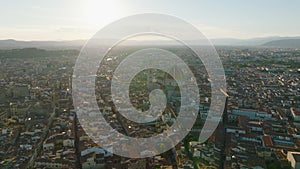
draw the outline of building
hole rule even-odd
[[[146,159],[133,159],[128,161],[128,166],[127,164],[128,169],[139,169],[146,168]]]
[[[5,112],[0,112],[0,121],[6,120],[8,117],[7,113]]]
[[[300,111],[298,111],[293,108],[290,109],[291,113],[292,116],[294,121],[300,122]]]
[[[291,163],[291,167],[294,169],[300,169],[300,152],[291,152],[289,151],[287,155],[287,160]]]
[[[252,120],[270,120],[272,119],[272,115],[266,112],[260,112],[255,110],[247,109],[240,109],[236,110],[232,110],[232,114],[243,116],[247,116],[248,117]]]

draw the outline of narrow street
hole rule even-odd
[[[30,159],[28,163],[27,168],[32,168],[34,167],[34,163],[37,156],[43,148],[43,143],[46,139],[49,133],[49,130],[53,123],[53,121],[55,117],[57,111],[57,107],[54,107],[49,119],[48,123],[45,127],[43,131],[43,133],[41,137],[41,141],[38,144],[34,150],[34,152]]]

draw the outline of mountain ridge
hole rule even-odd
[[[300,48],[300,38],[298,39],[284,39],[272,41],[268,42],[264,44],[263,45],[263,46],[270,47],[280,47],[295,48]]]
[[[250,46],[273,47],[300,47],[300,37],[283,37],[275,36],[273,37],[266,37],[246,39],[225,38],[213,39],[209,39],[212,44],[216,46]],[[27,48],[31,48],[52,49],[54,50],[59,49],[80,49],[88,40],[72,40],[50,41],[22,41],[11,39],[6,39],[4,40],[0,40],[0,49],[8,49]],[[137,42],[141,45],[145,45],[154,44],[158,42],[158,41],[153,41],[147,41]],[[160,44],[169,45],[174,45],[173,41],[159,41],[159,45]],[[129,44],[136,44],[136,41],[130,40]],[[105,43],[111,41],[108,39],[104,41]],[[97,41],[96,39],[95,45]]]

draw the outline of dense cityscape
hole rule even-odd
[[[171,149],[159,155],[146,158],[127,158],[116,155],[99,146],[86,133],[80,123],[73,105],[72,94],[72,78],[74,67],[79,51],[75,50],[48,50],[32,48],[0,50],[0,144],[0,168],[6,169],[13,168],[80,168],[84,169],[105,168],[125,169],[156,168],[182,168],[187,169],[200,168],[253,168],[257,169],[264,168],[298,168],[300,163],[300,48],[250,47],[215,47],[223,63],[227,82],[226,103],[224,111],[218,127],[211,137],[203,143],[198,140],[201,128],[208,117],[211,96],[210,89],[210,80],[201,61],[193,61],[193,53],[187,49],[174,46],[164,46],[163,48],[174,53],[187,62],[197,79],[200,96],[199,114],[192,129],[186,137]],[[114,69],[124,57],[139,48],[130,46],[113,49],[109,52],[97,73],[96,84],[97,103],[108,124],[119,132],[132,137],[148,137],[162,132],[174,123],[178,112],[180,93],[178,87],[171,76],[157,70],[153,71],[145,71],[137,75],[131,85],[130,100],[137,109],[145,110],[149,108],[148,94],[150,90],[158,88],[163,90],[167,96],[168,106],[159,120],[141,125],[128,120],[119,114],[109,95],[110,85]],[[179,78],[184,78],[184,73],[174,66],[170,71]],[[97,129],[105,127],[100,124],[92,124]],[[91,118],[97,118],[97,113],[90,113]],[[128,140],[123,140],[125,145]]]

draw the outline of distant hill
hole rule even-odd
[[[214,45],[219,46],[258,46],[262,45],[267,42],[271,42],[270,41],[282,39],[284,37],[261,37],[263,38],[259,38],[243,39],[237,39],[229,38],[215,39],[211,39],[211,41]]]
[[[299,47],[300,49],[300,38],[298,39],[286,39],[271,41],[264,44],[263,45],[263,46],[274,47],[292,47],[290,48]]]
[[[85,42],[84,40],[65,41],[19,41],[11,39],[7,39],[9,40],[0,40],[0,49],[11,49],[30,48],[51,49],[80,49]]]
[[[5,58],[35,58],[46,57],[63,56],[61,55],[75,56],[79,54],[79,51],[77,50],[48,50],[33,48],[23,48],[21,49],[14,49],[0,50],[0,59]]]
[[[6,40],[0,40],[0,50],[3,49],[13,49],[32,48],[36,48],[50,50],[63,50],[68,49],[73,50],[71,49],[79,50],[84,46],[87,41],[88,40],[81,40],[61,41],[18,41],[13,39],[10,39]],[[98,47],[97,45],[100,44],[106,44],[112,40],[106,39],[101,41],[101,43],[99,43],[100,41],[96,39],[95,38],[92,42],[93,46]]]
[[[216,46],[254,46],[277,47],[300,47],[300,37],[279,37],[273,36],[275,37],[267,37],[247,39],[235,39],[231,38],[215,39],[210,39],[211,43]],[[51,50],[72,49],[80,50],[83,45],[88,41],[84,40],[60,41],[19,41],[11,39],[6,40],[0,40],[0,49],[10,49],[31,48],[35,48]],[[126,45],[137,45],[135,44],[144,45],[151,45],[155,44],[164,45],[171,45],[178,44],[173,41],[155,41],[157,40],[149,41],[151,40],[145,41],[141,41],[129,40]],[[96,48],[100,44],[107,44],[112,41],[109,39],[103,40],[99,43],[101,41],[96,39],[97,40],[93,40],[93,43]],[[192,45],[194,40],[191,40]]]

